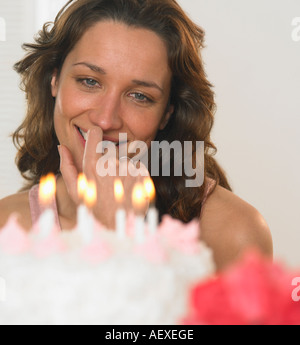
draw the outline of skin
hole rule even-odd
[[[95,152],[99,141],[104,140],[117,141],[119,133],[127,133],[128,144],[136,140],[144,141],[148,146],[155,137],[158,130],[164,128],[173,112],[173,106],[168,104],[172,74],[169,68],[166,48],[162,40],[153,32],[143,29],[131,28],[123,24],[108,21],[98,23],[87,31],[68,55],[59,74],[54,70],[51,82],[52,96],[56,98],[54,117],[55,130],[60,143],[61,170],[62,176],[58,178],[56,199],[61,226],[65,229],[72,229],[76,223],[76,211],[79,201],[77,195],[77,174],[83,171],[89,179],[93,180],[97,185],[98,199],[94,209],[95,216],[108,226],[112,226],[117,205],[112,198],[107,198],[113,187],[113,177],[99,177],[95,167],[101,154]],[[200,221],[202,238],[213,250],[218,270],[223,269],[241,255],[246,248],[255,247],[267,256],[272,257],[272,240],[268,226],[257,210],[224,188],[218,186],[205,203]],[[27,230],[32,226],[27,192],[22,192],[8,197],[0,201],[0,227],[4,226],[10,214],[17,209],[21,216],[20,223]],[[128,196],[137,179],[129,175],[121,178]],[[78,127],[89,133],[86,143],[79,132]],[[132,206],[130,200],[126,200],[126,209]]]
[[[163,42],[156,34],[147,30],[129,28],[123,24],[107,21],[98,23],[86,32],[66,59],[59,76],[55,70],[51,83],[52,89],[52,96],[56,98],[56,103],[54,113],[54,123],[57,136],[60,143],[61,171],[70,198],[64,197],[59,206],[65,210],[64,226],[73,221],[78,203],[76,188],[78,172],[83,171],[88,178],[96,183],[98,192],[97,203],[94,207],[94,214],[102,223],[110,228],[114,226],[115,201],[107,195],[113,195],[113,177],[99,177],[95,168],[101,155],[96,153],[96,148],[99,141],[106,140],[117,142],[119,137],[119,133],[127,133],[127,146],[136,140],[144,141],[148,147],[154,139],[158,129],[162,129],[166,124],[174,108],[170,105],[166,111],[169,98],[172,75],[168,65],[167,51]],[[121,178],[129,196],[137,179],[129,175]],[[88,140],[84,143],[77,127],[88,133]],[[131,198],[128,198],[125,205],[128,210],[131,206]]]

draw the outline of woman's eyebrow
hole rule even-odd
[[[164,90],[154,82],[149,81],[133,80],[132,79],[132,83],[137,84],[135,85],[142,86],[151,88],[155,88],[157,89],[163,94],[164,94]]]
[[[93,64],[92,64],[85,62],[78,62],[80,63],[76,63],[71,66],[83,65],[87,67],[93,71],[101,74],[106,74],[105,70],[102,68]]]
[[[150,88],[155,88],[159,90],[162,94],[164,94],[164,90],[156,83],[151,81],[147,81],[137,80],[135,79],[131,81],[138,86],[142,86]],[[106,74],[106,71],[102,68],[96,65],[86,62],[80,62],[72,65],[72,66],[83,65],[87,67],[93,71],[104,75]]]

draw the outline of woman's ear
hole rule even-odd
[[[174,106],[172,105],[168,105],[167,111],[163,117],[160,124],[159,129],[159,130],[163,130],[167,124],[170,118],[174,111]]]
[[[51,89],[52,97],[56,97],[57,96],[58,86],[58,72],[56,68],[53,72],[51,80]]]

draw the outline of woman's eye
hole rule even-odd
[[[97,86],[98,85],[100,84],[95,80],[91,78],[80,78],[76,80],[85,86],[89,88],[93,88]]]
[[[95,86],[97,82],[95,80],[91,79],[86,79],[86,83],[91,86]]]
[[[134,100],[136,100],[136,101],[144,103],[149,102],[151,103],[153,101],[142,93],[136,92],[135,93],[131,93],[130,96],[133,96]]]

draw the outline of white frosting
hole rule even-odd
[[[139,248],[134,238],[130,237],[120,240],[115,232],[101,229],[94,233],[93,241],[87,247],[77,231],[63,232],[57,236],[64,244],[67,250],[50,254],[45,257],[39,257],[32,249],[19,255],[6,254],[0,247],[0,276],[6,281],[6,300],[0,303],[0,324],[126,324],[130,325],[145,324],[178,324],[187,312],[187,301],[190,285],[204,279],[214,273],[215,268],[211,251],[203,242],[197,242],[197,250],[193,253],[186,253],[170,245],[171,241],[164,235],[163,229],[153,238],[146,236],[146,242]],[[29,234],[33,249],[40,239],[37,235]],[[87,259],[92,257],[93,263]],[[158,262],[154,262],[153,258],[157,258]],[[182,232],[186,228],[182,225]],[[176,225],[178,231],[178,221]]]

